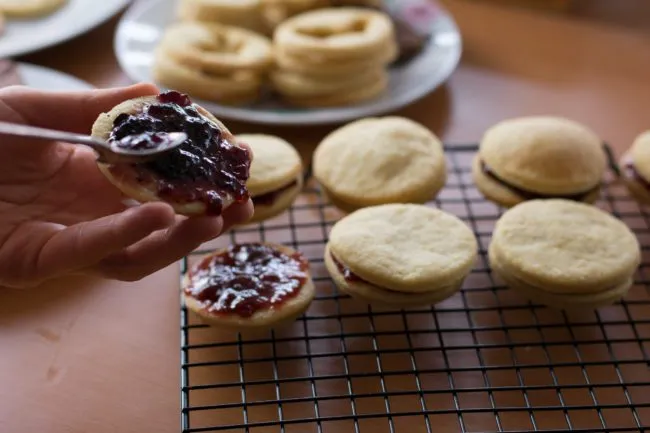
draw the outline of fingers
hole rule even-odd
[[[13,86],[0,90],[0,101],[14,111],[28,123],[35,126],[81,133],[88,133],[92,125],[100,113],[108,111],[116,105],[128,99],[157,94],[159,90],[152,84],[137,84],[129,87],[69,92],[60,92],[42,91],[21,86]]]
[[[236,203],[230,206],[224,211],[222,216],[224,224],[223,232],[229,230],[233,226],[238,224],[242,224],[248,221],[252,218],[254,211],[252,200],[249,199],[247,203]]]
[[[128,281],[134,281],[139,280],[183,258],[202,244],[215,238],[221,234],[223,229],[223,218],[204,217],[183,219],[179,218],[177,224],[166,230],[156,233],[116,254],[104,260],[98,265],[96,270],[103,276]]]
[[[152,233],[170,226],[174,223],[175,217],[171,207],[161,203],[150,203],[110,216],[60,229],[53,233],[41,248],[35,263],[37,274],[49,277],[53,277],[93,266],[109,255],[128,247],[147,237]]]

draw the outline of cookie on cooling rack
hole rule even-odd
[[[525,117],[504,121],[489,129],[484,136],[472,167],[474,182],[486,198],[502,206],[510,207],[526,200],[550,198],[560,198],[592,203],[599,197],[602,179],[607,168],[607,159],[600,138],[586,127],[571,120],[554,117]]]
[[[620,161],[621,175],[622,179],[630,192],[639,202],[646,204],[650,204],[650,130],[638,136],[632,146],[623,156]]]
[[[107,178],[128,197],[140,202],[164,201],[170,204],[178,214],[190,216],[210,215],[216,216],[233,203],[249,201],[249,195],[246,185],[249,174],[251,159],[250,151],[237,143],[227,127],[199,105],[193,103],[188,96],[174,91],[170,91],[156,96],[143,97],[126,101],[118,105],[109,112],[101,114],[92,127],[92,135],[103,140],[122,140],[128,137],[135,137],[134,145],[150,141],[155,143],[156,135],[162,132],[185,132],[189,137],[180,147],[164,154],[149,162],[138,164],[112,164],[98,163],[100,169]]]
[[[367,302],[399,307],[413,305],[431,304],[445,299],[456,293],[471,270],[477,253],[477,244],[474,234],[461,220],[440,210],[416,204],[389,204],[359,210],[343,218],[332,228],[325,254],[325,264],[336,285],[342,291]]]
[[[497,222],[489,249],[489,259],[493,270],[512,288],[533,300],[556,308],[594,308],[612,303],[625,296],[633,282],[633,276],[640,262],[640,247],[636,237],[624,223],[594,206],[569,200],[557,199],[527,201],[508,210]]]
[[[250,222],[259,222],[277,216],[291,206],[302,189],[303,183],[303,166],[301,157],[294,147],[286,141],[278,137],[259,134],[243,134],[236,137],[237,142],[246,144],[252,151],[255,157],[251,165],[250,177],[247,182],[247,187],[250,193],[255,208],[254,215]]]
[[[248,243],[232,245],[225,249],[218,250],[204,258],[186,274],[183,284],[183,298],[186,306],[206,322],[214,326],[235,331],[272,328],[291,322],[307,310],[315,295],[315,289],[310,274],[308,261],[297,251],[285,246],[273,244]]]
[[[447,181],[446,164],[442,143],[433,133],[423,126],[409,119],[398,117],[383,117],[362,119],[342,127],[331,133],[318,145],[313,157],[313,166],[314,176],[320,184],[323,192],[335,205],[348,213],[363,207],[393,203],[424,203],[434,198]]]

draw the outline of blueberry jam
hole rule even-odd
[[[167,134],[162,132],[157,132],[155,133],[144,133],[125,136],[121,140],[115,141],[116,147],[124,149],[135,150],[142,150],[155,149],[166,146],[169,142],[169,138]]]
[[[230,195],[237,202],[245,202],[250,197],[245,185],[249,175],[251,160],[247,150],[235,145],[231,135],[220,130],[218,126],[201,115],[188,96],[174,91],[159,94],[157,103],[146,105],[138,114],[121,114],[115,119],[109,140],[131,143],[140,146],[151,146],[161,139],[162,133],[177,132],[185,132],[189,138],[177,148],[161,155],[152,161],[131,166],[136,170],[136,180],[145,183],[154,182],[161,198],[183,203],[198,201],[205,203],[208,215],[220,215],[223,207],[223,196]]]
[[[487,177],[509,189],[525,200],[529,200],[551,198],[556,198],[577,201],[583,201],[596,190],[600,188],[600,184],[587,191],[575,194],[565,195],[548,195],[525,190],[515,186],[503,180],[483,161],[481,161],[481,170]]]
[[[190,273],[190,283],[184,290],[185,294],[199,301],[209,313],[217,315],[235,314],[241,317],[251,317],[256,311],[266,310],[280,305],[287,300],[296,296],[307,281],[308,262],[298,253],[288,255],[267,245],[252,243],[233,245],[220,254],[207,257]]]

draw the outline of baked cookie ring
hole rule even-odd
[[[194,23],[180,23],[172,26],[166,31],[161,43],[166,53],[188,67],[198,69],[207,73],[230,73],[239,71],[252,72],[263,72],[271,66],[273,59],[272,42],[266,37],[245,29],[218,24]]]
[[[393,23],[386,14],[372,10],[360,8],[329,8],[311,11],[290,18],[278,26],[274,34],[274,40],[275,44],[289,54],[298,56],[311,55],[333,60],[352,59],[359,59],[375,55],[394,41],[395,32]]]
[[[334,93],[300,97],[287,95],[283,95],[283,98],[290,104],[295,106],[309,108],[347,106],[371,100],[382,95],[388,86],[389,80],[387,74],[378,77],[377,81],[371,82],[355,89],[349,89],[345,91]]]
[[[181,21],[187,21],[213,23],[219,23],[248,29],[254,31],[261,31],[265,30],[260,7],[260,0],[180,0],[178,8],[178,15]]]
[[[209,74],[186,66],[170,58],[166,53],[163,46],[156,53],[153,70],[154,78],[158,83],[165,87],[181,91],[200,99],[237,105],[249,103],[257,99],[260,93],[261,79],[256,73],[241,72],[230,74]]]
[[[98,163],[99,170],[121,191],[128,197],[142,203],[146,202],[161,201],[168,203],[179,214],[188,216],[219,215],[234,202],[244,203],[250,199],[246,185],[249,175],[252,154],[245,146],[239,145],[225,125],[200,106],[192,103],[188,96],[172,91],[155,96],[143,97],[125,101],[106,113],[100,114],[92,128],[92,136],[104,140],[121,140],[128,136],[141,141],[135,143],[155,142],[153,135],[162,132],[185,132],[189,137],[179,148],[168,152],[149,162],[137,164],[110,164]]]
[[[185,275],[183,283],[183,299],[186,306],[211,325],[236,331],[271,328],[291,322],[306,311],[315,295],[315,288],[310,274],[308,261],[297,251],[283,245],[248,243],[234,245],[216,251],[203,259]]]
[[[69,1],[67,0],[0,0],[0,12],[10,18],[31,18],[49,15],[62,7]]]
[[[394,61],[399,56],[398,46],[394,43],[373,57],[368,57],[357,60],[347,60],[334,62],[326,60],[313,56],[300,56],[290,55],[284,51],[281,47],[276,47],[275,52],[275,63],[280,69],[310,76],[316,78],[347,78],[370,70],[384,68]]]
[[[306,97],[313,97],[321,95],[336,94],[344,93],[358,89],[372,83],[380,82],[387,77],[387,72],[381,69],[376,70],[371,70],[345,80],[328,78],[317,78],[293,72],[279,70],[271,72],[270,79],[273,87],[280,93],[286,96],[299,98]]]

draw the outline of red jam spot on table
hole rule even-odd
[[[236,315],[247,318],[259,311],[267,310],[280,306],[289,299],[296,297],[308,279],[308,263],[298,251],[292,255],[288,255],[268,245],[253,243],[230,246],[224,253],[207,257],[190,273],[190,283],[185,290],[185,294],[199,301],[210,314],[219,315]]]
[[[253,204],[256,206],[272,206],[276,201],[279,196],[283,193],[293,188],[298,184],[298,180],[297,180],[283,187],[273,191],[255,196],[252,197]]]
[[[131,166],[136,170],[136,179],[143,183],[154,183],[159,196],[176,202],[185,203],[200,201],[205,204],[209,215],[220,215],[223,207],[223,198],[230,195],[236,203],[248,201],[249,193],[245,185],[250,173],[251,160],[248,151],[236,145],[233,136],[220,130],[218,126],[201,115],[188,96],[171,90],[158,96],[158,102],[144,107],[141,112],[133,114],[122,113],[115,119],[110,141],[132,140],[145,146],[154,145],[162,133],[177,132],[185,132],[189,138],[177,148],[164,154],[152,161]]]
[[[503,180],[483,161],[480,162],[482,172],[488,177],[494,181],[509,189],[525,200],[543,199],[552,198],[571,200],[580,202],[583,201],[591,194],[595,191],[600,188],[600,184],[588,191],[569,195],[548,195],[525,190],[511,184]]]

